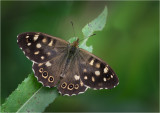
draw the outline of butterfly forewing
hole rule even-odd
[[[116,86],[117,86],[117,85],[119,81],[117,75],[115,73],[108,64],[103,61],[94,55],[82,49],[80,49],[79,56],[79,65],[80,75],[81,75],[80,77],[83,83],[87,86],[91,88],[98,89],[110,89]]]
[[[23,33],[19,35],[18,34],[18,38],[17,41],[19,46],[23,51],[26,56],[31,60],[37,63],[40,63],[48,61],[55,57],[59,54],[63,52],[66,48],[68,44],[69,43],[63,40],[46,34],[37,32],[25,32],[27,33]]]

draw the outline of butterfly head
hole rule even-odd
[[[78,48],[79,42],[79,38],[71,44],[73,46],[77,48]]]

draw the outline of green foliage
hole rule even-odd
[[[100,31],[105,27],[107,16],[107,8],[105,5],[104,11],[96,18],[88,24],[84,26],[84,28],[82,30],[84,36],[84,40],[82,42],[79,47],[84,49],[90,52],[94,51],[93,50],[93,49],[92,45],[88,46],[86,44],[87,41],[91,35],[94,35],[92,34],[96,31]],[[76,41],[76,37],[74,37],[70,39],[70,40],[68,41],[72,43],[75,39]]]
[[[107,16],[108,12],[107,13],[107,8],[105,5],[104,11],[96,18],[88,24],[82,29],[83,34],[85,37],[86,38],[90,37],[93,33],[95,31],[101,31],[104,27],[106,23]]]
[[[44,87],[38,83],[36,79],[33,74],[30,74],[7,99],[3,105],[2,104],[2,109],[1,107],[2,112],[43,112],[47,106],[55,100],[55,98],[59,95],[56,88],[48,88]],[[86,43],[90,35],[92,35],[94,31],[99,31],[103,29],[105,25],[106,21],[107,13],[107,8],[105,7],[104,11],[95,19],[85,26],[82,30],[82,31],[84,35],[84,39],[82,43],[80,44],[80,48],[82,48],[90,52],[92,52],[93,48],[92,46],[87,47]],[[74,37],[69,40],[70,44],[71,43],[76,40],[76,37]]]
[[[29,97],[33,97],[31,96],[42,86],[35,81],[37,81],[35,77],[34,78],[33,74],[30,74],[18,87],[13,93],[12,91],[12,94],[8,97],[6,101],[2,106],[2,112],[14,112],[18,111],[19,108],[24,105],[25,102],[31,98]]]
[[[23,106],[21,106],[20,110],[19,108],[17,112],[24,112],[28,111],[33,112],[43,112],[47,106],[55,100],[55,98],[60,94],[56,91],[58,90],[55,88],[40,87],[29,99],[25,102]]]
[[[7,99],[6,102],[2,105],[2,109],[1,107],[2,112],[43,112],[48,105],[52,102],[53,102],[55,98],[59,95],[56,89],[57,88],[48,88],[44,87],[39,83],[38,83],[36,78],[35,78],[33,74],[30,74],[18,87]]]

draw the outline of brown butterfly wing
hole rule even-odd
[[[118,85],[119,81],[117,76],[115,72],[113,71],[109,65],[96,56],[92,54],[85,50],[81,49],[80,48],[79,55],[79,63],[80,77],[83,83],[87,86],[91,88],[98,89],[109,89],[113,88]]]
[[[48,61],[60,54],[64,51],[69,43],[66,41],[59,38],[54,37],[43,33],[37,32],[27,32],[18,35],[17,42],[19,46],[22,50],[26,56],[28,58],[34,62],[39,63],[47,62]]]

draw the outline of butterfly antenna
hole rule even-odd
[[[78,41],[80,42],[86,39],[95,35],[97,34],[91,34],[89,37],[85,38],[84,38]]]
[[[74,34],[74,37],[76,37],[75,34],[74,26],[72,20],[71,22]]]
[[[91,37],[95,35],[97,34],[93,34],[88,37]]]

